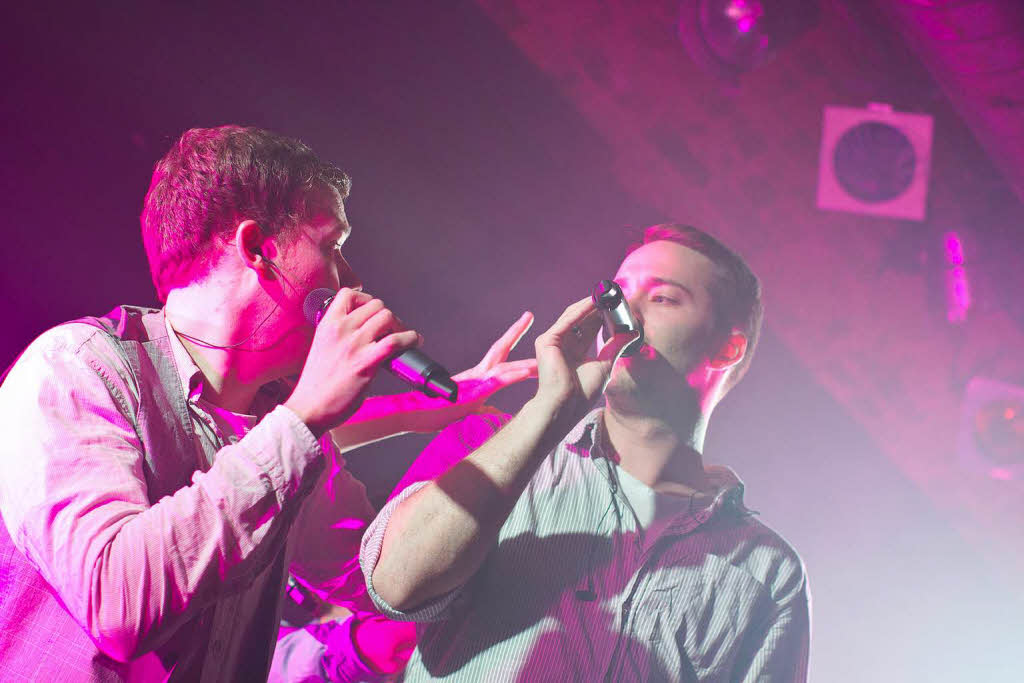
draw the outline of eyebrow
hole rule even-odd
[[[638,278],[644,285],[649,287],[653,285],[657,286],[660,285],[671,286],[684,291],[689,297],[693,298],[693,294],[690,288],[680,282],[671,279],[653,276]],[[617,282],[623,278],[616,278]]]
[[[685,296],[692,301],[695,301],[695,297],[691,289],[678,281],[659,277],[654,277],[649,277],[648,282],[656,286],[670,286],[678,289],[685,293]]]
[[[660,277],[652,276],[645,279],[649,282],[658,285],[669,285],[684,290],[688,293],[692,293],[688,287],[677,281]]]

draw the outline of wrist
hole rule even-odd
[[[302,422],[303,422],[317,440],[319,440],[327,430],[327,426],[322,424],[322,421],[318,419],[314,413],[303,406],[300,402],[290,399],[281,405],[289,410]]]
[[[561,399],[538,395],[526,402],[520,412],[525,418],[534,422],[542,432],[543,450],[545,451],[559,442],[578,421],[582,416],[578,410],[574,409],[575,401]]]

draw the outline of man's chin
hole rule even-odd
[[[614,395],[646,397],[673,395],[686,385],[686,379],[680,376],[676,370],[659,356],[651,358],[639,354],[621,359],[616,363],[605,389],[605,395]]]

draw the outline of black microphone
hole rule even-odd
[[[390,359],[389,368],[394,375],[429,396],[442,397],[454,404],[457,399],[458,386],[447,370],[417,349],[409,349]],[[336,291],[326,288],[319,288],[310,292],[304,301],[303,310],[305,317],[314,327],[318,325],[331,302],[336,295]]]

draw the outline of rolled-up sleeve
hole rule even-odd
[[[437,621],[446,618],[451,605],[461,591],[461,587],[430,600],[417,608],[407,612],[396,609],[389,604],[373,589],[373,572],[379,559],[388,523],[396,507],[409,497],[427,485],[429,481],[420,481],[410,485],[385,505],[370,525],[363,537],[359,555],[359,560],[368,593],[374,604],[380,613],[395,621],[420,622]]]
[[[294,414],[281,406],[269,414],[240,441],[219,451],[210,470],[193,474],[191,484],[151,504],[147,492],[145,451],[135,423],[139,405],[137,381],[94,327],[67,324],[45,334],[28,348],[0,388],[0,418],[6,435],[0,448],[0,512],[13,540],[55,590],[71,614],[106,654],[122,662],[153,648],[191,616],[226,593],[245,587],[273,558],[286,541],[288,527],[323,471],[324,457],[317,440]]]
[[[372,574],[379,560],[388,524],[395,509],[405,500],[467,456],[496,434],[509,419],[508,415],[496,413],[483,413],[470,415],[446,427],[422,452],[396,487],[389,501],[372,522],[363,537],[359,555],[359,559],[368,593],[378,610],[389,618],[400,621],[424,622],[437,621],[447,617],[453,604],[465,588],[457,588],[428,602],[409,612],[398,611],[380,597],[373,588]]]

